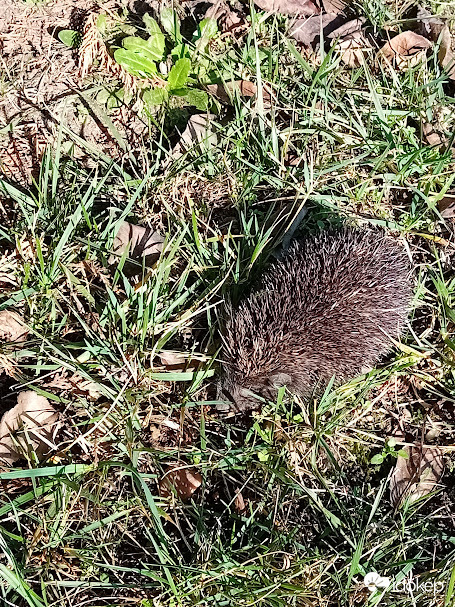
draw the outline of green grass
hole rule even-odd
[[[125,164],[95,152],[62,123],[57,145],[44,156],[38,181],[30,186],[1,181],[6,201],[15,212],[1,233],[5,253],[14,259],[17,287],[4,288],[0,308],[21,311],[31,328],[25,344],[2,344],[0,352],[15,369],[14,378],[5,378],[5,390],[33,389],[51,399],[66,419],[56,452],[38,466],[32,460],[0,475],[3,491],[0,501],[0,592],[5,605],[44,607],[72,605],[208,606],[375,605],[434,607],[453,605],[455,554],[453,459],[446,449],[446,489],[397,512],[390,505],[387,486],[394,462],[388,457],[379,468],[369,463],[390,435],[390,422],[405,406],[412,414],[406,430],[418,441],[431,422],[439,424],[441,445],[453,446],[453,411],[455,378],[453,226],[439,215],[437,201],[452,185],[455,166],[452,153],[424,144],[420,137],[420,124],[442,107],[453,111],[455,99],[434,58],[398,74],[368,66],[348,71],[334,52],[321,53],[319,64],[305,60],[284,33],[280,18],[254,16],[255,27],[240,45],[232,44],[210,58],[217,73],[271,83],[276,99],[271,110],[235,95],[232,108],[218,103],[217,146],[204,152],[196,147],[162,170],[161,165],[175,141],[175,123],[184,128],[188,109],[162,107],[151,120],[154,136],[139,154],[128,153]],[[226,297],[237,302],[285,237],[304,206],[308,211],[297,227],[302,234],[347,221],[381,227],[406,240],[414,262],[415,294],[409,329],[381,367],[306,404],[283,394],[248,423],[216,413],[220,321]],[[154,268],[143,270],[141,287],[123,273],[124,257],[114,269],[107,264],[116,228],[123,219],[161,227],[166,236],[164,251]],[[204,484],[189,503],[159,496],[157,484],[168,464],[178,460],[199,468]],[[436,583],[437,592],[367,592],[362,583],[365,574],[373,570],[398,582],[405,578]],[[183,351],[196,367],[176,379],[176,371],[156,370],[160,351]],[[101,395],[94,402],[83,388],[48,386],[56,373],[95,383]],[[379,30],[394,16],[381,2],[364,2],[363,9]],[[67,140],[83,148],[97,163],[92,170],[62,153]],[[159,423],[165,419],[183,427],[182,433]],[[246,508],[237,507],[236,492],[242,493]],[[450,114],[445,127],[453,132],[455,120]],[[288,164],[288,154],[299,158],[297,166]]]

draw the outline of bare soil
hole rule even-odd
[[[0,0],[0,61],[2,76],[0,83],[0,170],[8,177],[20,183],[30,182],[32,177],[36,177],[46,144],[54,144],[61,122],[73,134],[84,139],[93,149],[119,160],[123,153],[101,119],[87,106],[78,92],[96,84],[93,77],[82,80],[79,73],[77,52],[65,46],[58,38],[58,32],[62,29],[76,29],[81,31],[88,15],[92,12],[112,11],[118,8],[115,2],[96,3],[91,0],[54,0],[32,4],[22,0]],[[148,133],[145,123],[126,106],[109,115],[119,132],[133,145]],[[75,155],[83,159],[85,152],[76,145]]]

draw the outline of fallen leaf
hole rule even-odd
[[[412,503],[436,489],[443,473],[444,465],[442,451],[436,447],[415,447],[404,447],[409,457],[398,456],[395,469],[390,480],[390,497],[392,505],[397,508],[401,507],[405,501]]]
[[[297,41],[308,47],[319,40],[322,32],[323,38],[327,38],[333,30],[337,29],[340,19],[339,14],[329,13],[325,13],[327,14],[313,15],[305,19],[298,19],[293,21],[289,29],[289,35]]]
[[[159,483],[159,492],[162,497],[169,497],[175,492],[178,498],[185,500],[189,499],[199,487],[202,483],[202,476],[193,468],[178,468],[174,466],[170,466]]]
[[[442,199],[438,201],[438,208],[443,218],[451,218],[455,217],[455,194],[446,194]]]
[[[242,34],[242,30],[247,30],[249,26],[245,19],[241,18],[237,12],[233,10],[225,0],[219,0],[213,3],[206,12],[204,18],[209,19],[215,19],[217,22],[221,31],[225,33],[235,33],[237,38]]]
[[[425,55],[427,50],[432,47],[432,43],[426,38],[411,31],[405,31],[388,41],[379,52],[378,56],[391,63],[393,67],[399,70],[414,66],[420,62]]]
[[[439,43],[438,56],[438,60],[441,66],[446,69],[446,71],[450,79],[455,79],[455,54],[452,50],[452,40],[450,30],[446,24],[440,32],[440,37],[438,37]]]
[[[232,97],[237,90],[242,97],[253,97],[257,95],[257,86],[253,82],[246,80],[238,80],[236,81],[231,81],[224,83],[206,85],[205,89],[211,94],[219,98],[223,103],[230,103]],[[267,85],[264,85],[262,90],[264,106],[266,109],[271,107],[272,91]]]
[[[430,145],[439,146],[443,146],[448,142],[444,134],[438,131],[436,127],[430,123],[425,122],[421,124],[422,138],[424,141]]]
[[[24,339],[28,333],[27,327],[21,316],[15,312],[7,310],[0,311],[0,341],[16,342]]]
[[[150,228],[136,225],[123,221],[114,239],[111,256],[107,262],[111,265],[117,262],[119,258],[128,248],[128,258],[139,263],[133,264],[134,263],[125,264],[124,268],[126,272],[134,274],[140,273],[143,259],[146,266],[152,266],[157,260],[162,250],[164,239],[160,233]]]
[[[310,0],[254,0],[254,3],[261,9],[270,13],[276,13],[295,16],[301,16],[318,14],[321,10]]]
[[[4,414],[0,422],[0,461],[6,465],[11,465],[29,451],[30,446],[38,456],[43,455],[48,448],[53,446],[53,439],[59,427],[59,415],[46,398],[32,391],[26,391],[18,394],[17,405]]]
[[[324,9],[326,13],[334,13],[339,14],[344,11],[347,6],[348,2],[344,0],[322,0],[322,4]]]
[[[164,366],[169,366],[182,365],[185,360],[185,355],[181,353],[177,352],[167,351],[163,351],[158,354],[161,362]]]
[[[417,11],[417,19],[418,29],[417,33],[435,42],[438,40],[439,35],[444,27],[446,23],[440,18],[431,14],[428,10],[420,6]]]
[[[168,370],[179,371],[192,371],[197,369],[198,364],[196,360],[192,361],[189,365],[188,360],[188,356],[183,353],[179,352],[164,351],[159,353],[159,357],[162,365],[166,367]]]
[[[366,57],[372,50],[372,47],[361,31],[358,31],[353,34],[349,35],[335,45],[335,49],[341,54],[341,60],[347,67],[354,68],[359,67],[363,64]]]
[[[69,375],[68,372],[63,370],[62,372],[56,374],[43,384],[44,387],[53,391],[57,390],[63,392],[71,393],[73,395],[83,395],[89,400],[94,401],[98,400],[102,395],[100,384],[92,380],[85,379],[77,373]]]
[[[180,140],[172,150],[168,161],[175,160],[181,157],[185,152],[196,145],[200,145],[202,149],[208,149],[216,145],[217,141],[217,137],[213,130],[211,123],[215,118],[216,115],[210,114],[198,114],[192,115],[189,119],[186,127],[181,136]]]
[[[241,514],[245,512],[246,508],[246,505],[242,494],[237,488],[234,503],[234,508],[237,513]]]
[[[353,35],[360,31],[364,24],[366,18],[358,18],[347,22],[338,27],[328,34],[328,38],[332,39],[343,38],[347,36]]]

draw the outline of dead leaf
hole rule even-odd
[[[331,32],[336,29],[340,21],[340,16],[337,14],[331,13],[327,13],[323,15],[313,15],[305,19],[297,19],[292,22],[289,31],[289,35],[297,41],[308,47],[319,40],[322,32],[323,38],[328,37]]]
[[[432,15],[429,11],[424,8],[420,7],[417,13],[417,20],[419,27],[419,33],[436,43],[439,42],[438,55],[439,64],[444,68],[448,68],[447,73],[451,79],[455,79],[455,55],[452,50],[452,43],[451,34],[448,26],[444,20],[436,16]]]
[[[179,499],[188,500],[199,487],[202,483],[202,476],[193,468],[178,468],[174,466],[170,466],[159,483],[159,492],[162,497],[170,497],[174,491]]]
[[[443,146],[447,143],[447,139],[444,134],[437,130],[435,126],[427,122],[421,123],[422,139],[430,145],[439,146]]]
[[[438,53],[438,59],[442,67],[447,67],[453,60],[454,55],[452,51],[452,43],[451,34],[449,29],[447,25],[445,25],[442,30],[440,34],[440,43]]]
[[[436,489],[442,476],[444,465],[442,451],[436,447],[424,447],[416,446],[403,448],[408,454],[408,459],[398,455],[396,466],[390,481],[390,497],[392,505],[397,508],[401,507],[405,501],[412,503]]]
[[[335,45],[336,50],[340,53],[342,62],[348,67],[353,68],[360,67],[364,62],[368,54],[372,51],[372,47],[361,31],[360,30],[352,34],[347,36]]]
[[[234,503],[234,508],[237,513],[241,514],[245,512],[246,508],[246,505],[242,494],[237,488]]]
[[[443,218],[451,218],[455,217],[455,194],[446,194],[442,199],[438,201],[438,208]]]
[[[15,342],[23,340],[28,333],[28,329],[24,321],[20,315],[13,311],[5,310],[0,312],[0,340],[11,342]]]
[[[254,3],[261,9],[267,12],[294,16],[298,17],[318,14],[321,10],[310,0],[254,0]]]
[[[387,42],[378,53],[378,57],[383,58],[398,70],[408,68],[414,66],[420,62],[425,55],[427,50],[432,47],[432,43],[427,39],[411,31],[406,31],[399,34]]]
[[[198,114],[192,115],[189,119],[186,127],[181,136],[180,140],[171,152],[168,161],[175,160],[181,157],[185,152],[196,145],[200,145],[202,149],[208,149],[216,145],[217,141],[217,137],[213,130],[211,123],[215,118],[216,115],[210,114]]]
[[[417,20],[418,28],[417,33],[425,37],[434,42],[436,42],[441,32],[445,25],[445,21],[440,18],[431,14],[428,10],[420,6],[417,11]]]
[[[365,22],[365,18],[356,18],[358,19],[351,20],[345,23],[338,27],[328,34],[328,38],[332,39],[343,38],[347,36],[353,35],[360,31]]]
[[[59,415],[46,398],[32,391],[26,391],[18,394],[17,405],[4,414],[0,422],[0,461],[6,465],[11,465],[25,454],[32,448],[38,456],[43,455],[49,447],[53,448],[53,440],[59,427]],[[14,438],[10,435],[14,433]]]
[[[111,255],[107,261],[111,265],[118,262],[120,256],[128,249],[128,257],[132,260],[139,263],[135,264],[129,263],[124,266],[125,271],[129,273],[136,274],[140,272],[143,258],[146,266],[150,267],[156,262],[162,250],[164,239],[160,233],[150,228],[136,225],[123,221],[114,239]]]
[[[182,365],[185,361],[186,358],[184,354],[177,352],[167,351],[163,351],[158,354],[161,362],[164,366],[169,366]]]
[[[450,30],[446,24],[441,31],[439,40],[438,59],[441,66],[446,69],[446,71],[450,79],[455,79],[455,54],[452,50],[452,40]]]
[[[257,86],[253,82],[246,80],[238,80],[236,81],[231,81],[224,83],[206,85],[205,89],[211,94],[219,98],[223,103],[230,103],[233,96],[237,90],[242,97],[253,97],[257,95]],[[264,107],[266,109],[271,108],[272,90],[266,85],[264,85],[262,90]]]
[[[222,32],[235,34],[237,39],[250,27],[244,18],[240,17],[238,13],[231,8],[225,0],[218,0],[206,11],[205,18],[215,19],[217,22],[219,27]]]
[[[339,14],[344,11],[347,6],[348,2],[344,0],[322,0],[322,4],[324,9],[326,13],[334,13]]]

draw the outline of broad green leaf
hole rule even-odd
[[[161,38],[161,42],[157,39],[152,40],[152,42],[143,40],[142,38],[135,36],[131,36],[124,38],[122,42],[124,48],[135,52],[139,52],[152,61],[158,61],[162,58],[164,50],[164,35],[160,34]],[[158,34],[154,37],[157,38]]]
[[[107,103],[108,98],[110,97],[111,93],[110,91],[106,89],[101,89],[96,96],[96,100],[99,104],[103,105]]]
[[[401,449],[397,451],[397,455],[398,455],[405,459],[409,459],[409,454],[406,450],[402,449]]]
[[[383,463],[384,458],[382,454],[378,454],[374,456],[373,456],[370,461],[372,465],[379,465]]]
[[[159,32],[160,33],[155,33],[151,35],[147,41],[147,45],[151,52],[155,54],[157,59],[155,60],[161,60],[163,56],[165,48],[165,37],[163,33]]]
[[[149,34],[150,35],[157,34],[161,34],[162,33],[159,25],[156,20],[151,17],[147,12],[143,17],[143,19],[145,26],[146,30]]]
[[[161,105],[165,100],[167,96],[167,90],[157,87],[153,88],[145,91],[142,96],[143,101],[146,105],[148,109],[151,109],[152,107]]]
[[[108,110],[119,107],[124,99],[124,91],[123,87],[114,91],[109,91],[108,89],[104,89],[100,90],[96,97],[96,100],[98,104],[106,106]]]
[[[208,102],[209,100],[208,95],[205,91],[184,87],[180,89],[173,89],[172,94],[185,98],[186,103],[195,107],[200,110],[206,110],[208,107]]]
[[[181,43],[180,22],[176,12],[172,8],[168,7],[170,8],[165,8],[161,11],[160,18],[162,25],[165,30],[175,41]]]
[[[60,41],[67,46],[71,48],[75,48],[79,45],[81,41],[81,37],[80,33],[75,30],[65,29],[66,30],[61,30],[58,34]]]
[[[213,38],[217,35],[218,31],[217,21],[212,18],[206,18],[201,21],[198,26],[198,31],[197,38],[205,38],[209,40]]]
[[[106,14],[101,13],[98,17],[96,21],[96,26],[101,34],[104,34],[106,30],[107,18]]]
[[[131,74],[137,76],[148,76],[156,74],[156,64],[147,57],[141,52],[141,53],[125,49],[117,49],[114,54],[115,60]]]
[[[189,74],[191,67],[191,61],[187,58],[182,58],[177,61],[172,68],[169,73],[168,77],[169,89],[177,89],[182,88],[185,84]]]
[[[171,50],[171,54],[172,58],[176,60],[182,58],[186,57],[190,58],[189,47],[185,44],[178,44]]]

